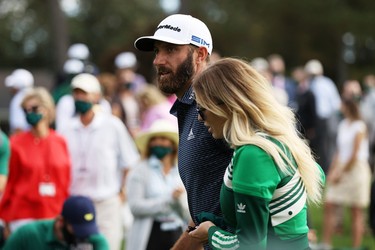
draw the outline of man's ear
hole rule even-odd
[[[199,47],[197,51],[198,52],[197,61],[199,63],[205,62],[207,57],[208,57],[208,53],[207,48],[203,47]]]

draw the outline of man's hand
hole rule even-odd
[[[188,232],[185,231],[180,237],[179,239],[174,245],[171,249],[172,250],[202,250],[204,249],[202,244],[197,240],[191,237]]]

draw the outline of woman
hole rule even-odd
[[[324,211],[324,229],[323,240],[328,249],[331,244],[332,237],[334,232],[335,222],[335,212],[337,207],[342,206],[347,206],[351,209],[352,237],[352,244],[353,248],[359,248],[361,245],[365,226],[364,209],[369,205],[371,178],[371,172],[369,164],[369,145],[366,124],[361,118],[357,101],[355,95],[347,99],[343,99],[341,109],[344,119],[339,123],[337,138],[337,148],[336,153],[331,164],[327,178],[327,184]]]
[[[139,102],[141,110],[141,131],[148,129],[155,120],[162,119],[169,120],[173,124],[177,126],[177,121],[176,117],[170,114],[169,112],[172,106],[171,104],[164,95],[155,85],[149,84],[142,89],[137,95],[137,98]]]
[[[214,138],[224,138],[235,151],[231,162],[226,171],[220,197],[220,202],[224,220],[205,214],[197,217],[202,223],[189,234],[202,242],[208,242],[212,249],[289,249],[309,249],[308,239],[307,212],[307,199],[315,203],[320,201],[322,184],[324,178],[321,170],[316,163],[306,142],[300,138],[296,128],[296,123],[294,115],[290,109],[280,104],[273,95],[271,85],[247,63],[238,59],[227,58],[218,61],[210,66],[195,79],[193,85],[198,105],[198,119],[204,123]],[[233,233],[223,230],[221,226],[228,225],[236,229]]]
[[[24,110],[27,122],[32,126],[31,130],[10,136],[11,152],[8,181],[0,205],[0,218],[4,220],[9,226],[11,231],[32,220],[41,219],[53,218],[61,212],[61,208],[64,201],[68,196],[68,190],[70,182],[70,161],[65,141],[61,136],[57,134],[49,127],[54,119],[54,105],[52,97],[45,88],[39,87],[31,90],[25,96],[21,104]]]
[[[169,250],[182,233],[182,227],[184,227],[189,217],[187,205],[186,194],[179,176],[176,164],[178,139],[178,135],[176,127],[166,120],[156,120],[147,131],[141,133],[136,137],[135,141],[145,159],[137,167],[131,170],[127,182],[128,202],[134,217],[134,222],[130,230],[126,244],[126,249],[139,250]]]

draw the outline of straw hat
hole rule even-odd
[[[162,119],[159,119],[152,123],[152,124],[148,129],[143,132],[140,132],[138,136],[135,138],[135,142],[138,148],[141,152],[141,153],[145,153],[147,149],[148,144],[151,138],[158,136],[167,137],[177,145],[178,145],[178,130],[170,121]]]

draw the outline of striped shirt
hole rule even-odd
[[[221,205],[226,223],[236,228],[234,235],[216,226],[209,228],[209,244],[214,249],[244,249],[248,250],[277,249],[291,249],[295,250],[308,249],[308,243],[307,234],[308,230],[307,221],[306,191],[298,170],[290,174],[284,174],[278,168],[270,155],[260,148],[254,145],[245,145],[236,149],[231,162],[225,174],[224,181],[221,191]]]

